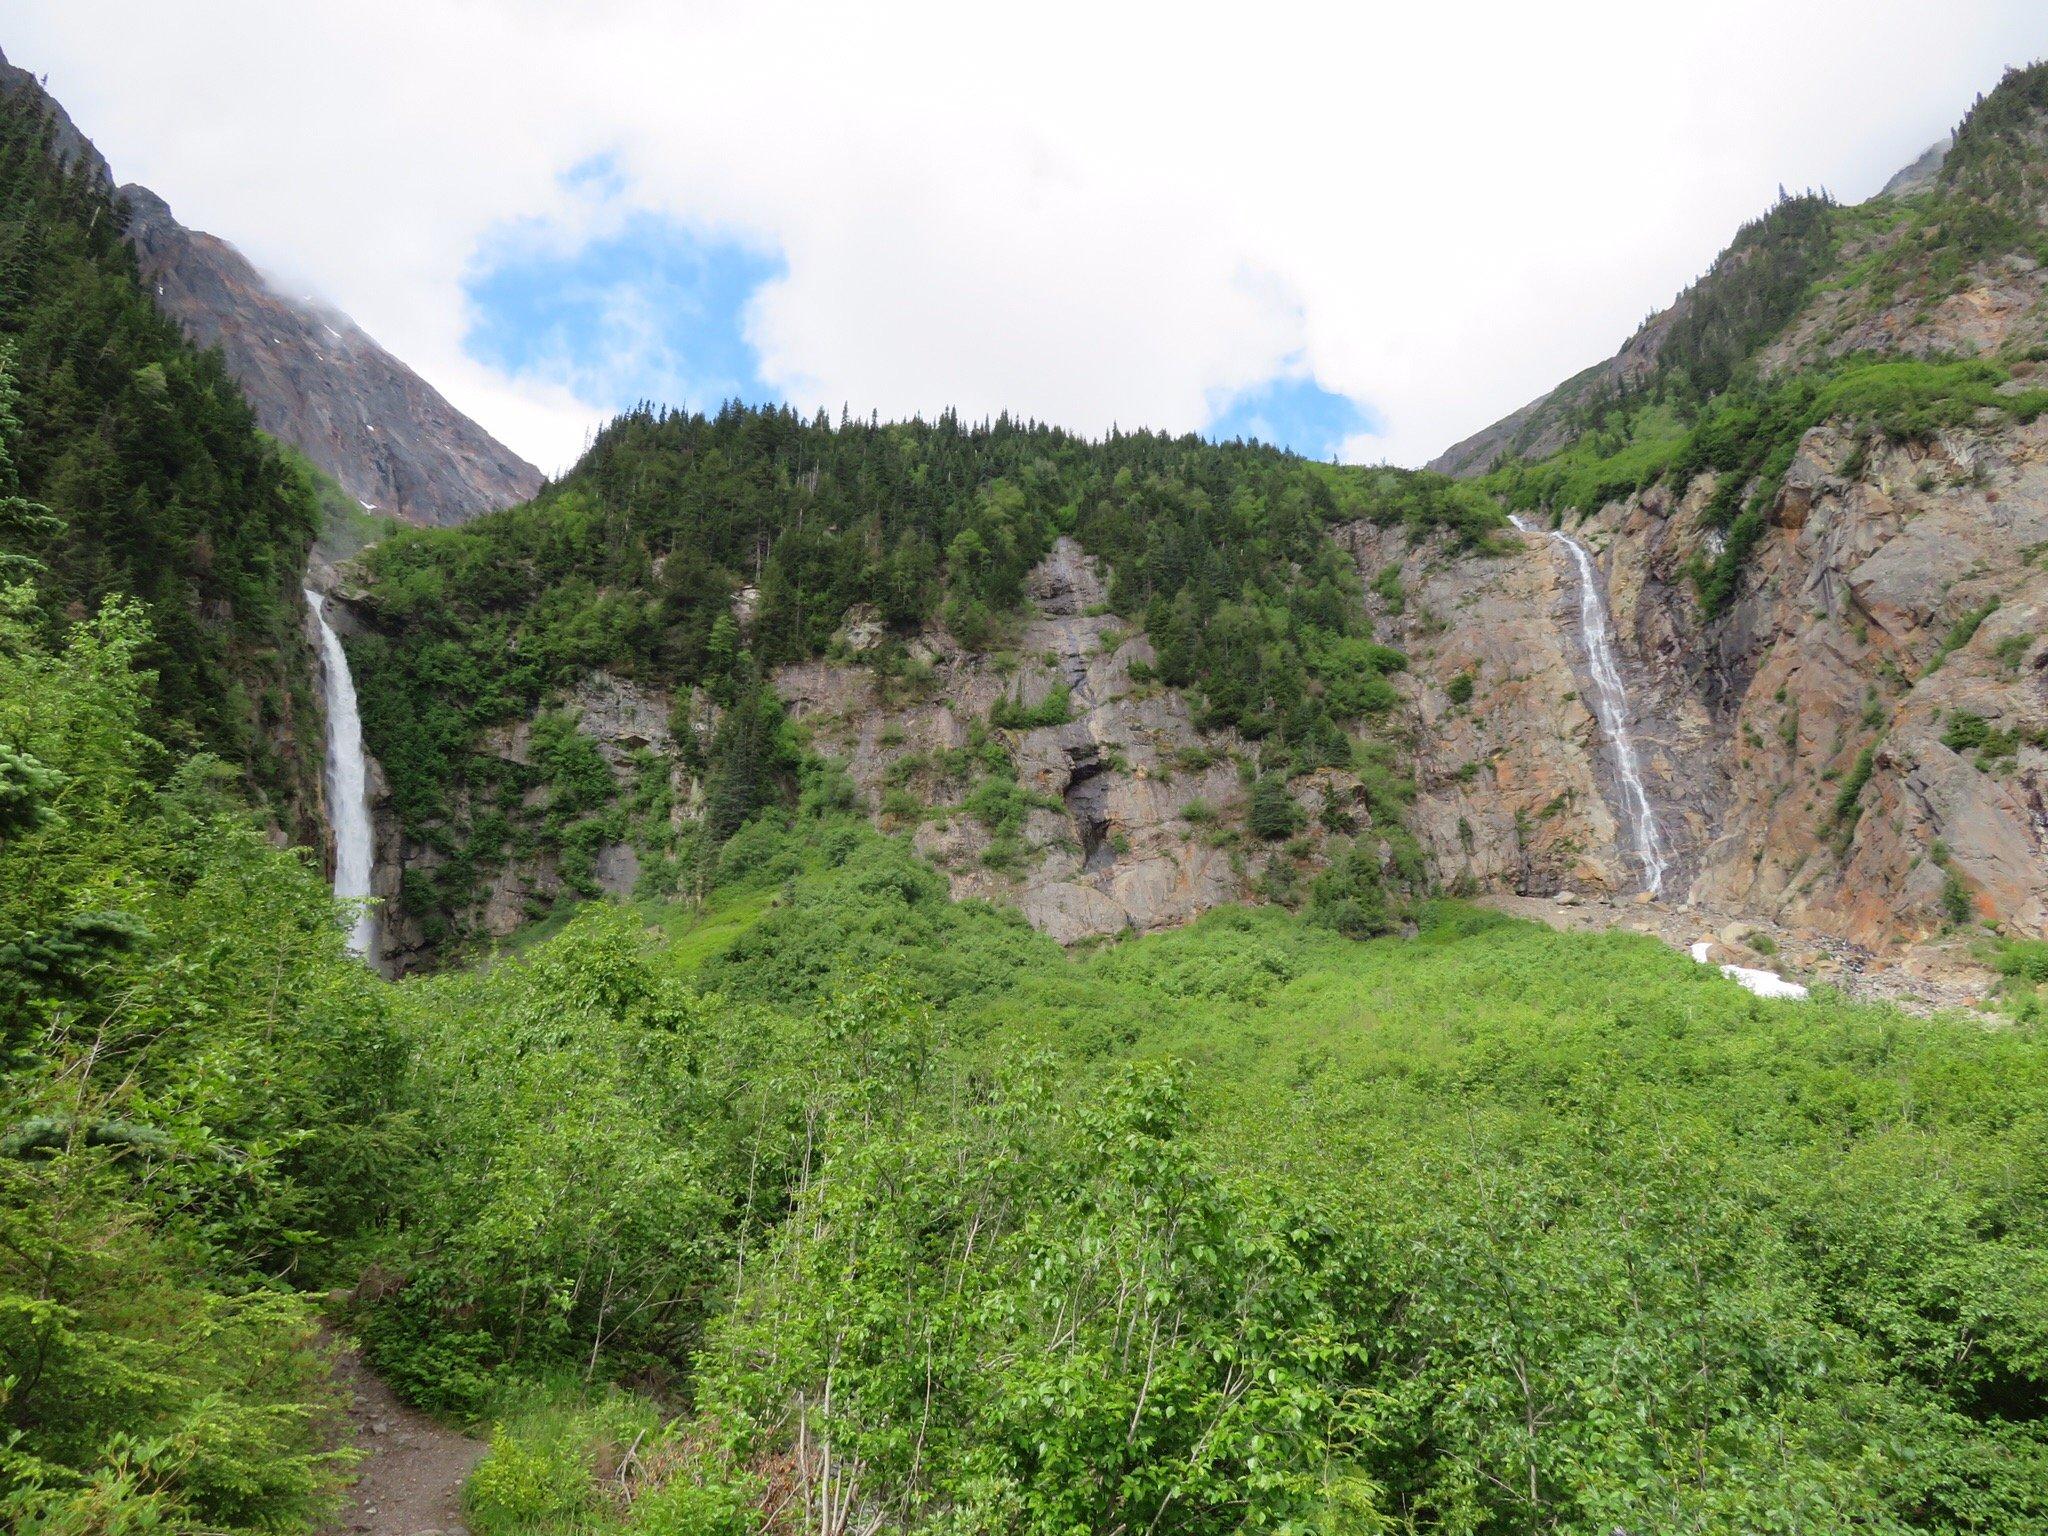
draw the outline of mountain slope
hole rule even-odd
[[[1588,548],[1615,627],[1652,795],[1678,857],[1677,893],[1870,946],[1958,934],[1980,920],[2032,935],[2048,928],[2048,725],[2038,683],[2048,599],[2038,558],[2048,540],[2048,132],[2048,66],[2012,72],[1961,124],[1946,155],[1925,157],[1884,196],[1856,208],[1791,197],[1743,232],[1711,271],[1612,360],[1450,451],[1437,462],[1505,500],[1536,528],[1561,528]],[[1573,869],[1523,867],[1525,890],[1567,883],[1626,890],[1635,876],[1611,850],[1614,773],[1590,716],[1555,729],[1556,690],[1507,687],[1560,631],[1575,652],[1577,583],[1558,544],[1531,539],[1526,560],[1557,573],[1553,582],[1494,585],[1480,597],[1487,616],[1433,650],[1388,629],[1415,657],[1407,685],[1434,699],[1470,666],[1473,637],[1493,632],[1498,693],[1463,752],[1524,816],[1532,784],[1564,786],[1545,807],[1546,837],[1580,856]],[[1419,786],[1417,827],[1439,864],[1499,880],[1526,836],[1492,852],[1469,790],[1425,761]],[[1441,595],[1475,579],[1420,550]],[[1462,856],[1442,830],[1453,815],[1480,830]],[[1589,772],[1602,794],[1566,796]]]
[[[1363,583],[1328,533],[1351,522],[1440,530],[1461,547],[1482,547],[1506,525],[1484,497],[1438,477],[1329,469],[1266,448],[1139,433],[1097,442],[1015,421],[869,424],[731,407],[715,417],[638,412],[609,426],[577,469],[535,502],[454,530],[409,531],[372,550],[345,596],[368,747],[383,765],[381,869],[404,964],[509,933],[573,894],[692,896],[723,866],[749,821],[801,793],[861,807],[944,869],[954,894],[1014,901],[1037,926],[1068,941],[1169,925],[1254,893],[1317,909],[1360,932],[1385,928],[1422,874],[1402,825],[1404,738],[1383,730],[1403,657],[1366,639]],[[843,768],[811,762],[790,723]]]
[[[202,347],[215,347],[255,408],[259,427],[301,451],[363,505],[420,524],[447,524],[530,498],[542,484],[540,472],[499,443],[337,310],[282,294],[227,241],[180,226],[163,200],[146,188],[128,184],[115,194],[145,282],[159,306]],[[114,190],[107,163],[35,78],[0,55],[0,97],[21,96],[52,117],[54,152]]]
[[[0,97],[0,573],[10,583],[27,578],[47,629],[55,632],[111,604],[142,607],[153,636],[141,660],[157,677],[150,728],[179,752],[208,751],[244,770],[279,822],[304,841],[317,836],[318,713],[312,704],[299,589],[319,516],[314,489],[287,456],[258,432],[248,404],[215,355],[197,351],[142,291],[104,179],[61,123],[31,94]]]
[[[118,192],[143,278],[163,311],[179,321],[199,345],[219,348],[231,373],[249,395],[263,429],[298,448],[365,506],[419,524],[449,524],[530,498],[543,483],[539,472],[450,405],[443,396],[337,310],[282,294],[227,242],[178,224],[164,201],[144,187],[127,185]]]

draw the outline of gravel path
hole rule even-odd
[[[337,1358],[334,1376],[352,1395],[349,1417],[352,1440],[364,1453],[348,1506],[330,1529],[331,1536],[467,1536],[459,1502],[463,1484],[487,1448],[483,1442],[450,1429],[399,1402],[387,1386],[368,1370],[354,1350],[344,1349]]]

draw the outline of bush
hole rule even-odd
[[[1028,705],[1023,702],[1021,684],[1016,694],[999,698],[991,708],[989,723],[997,728],[1024,731],[1068,724],[1072,717],[1070,691],[1064,683],[1055,683],[1037,703]]]
[[[1352,939],[1370,938],[1391,930],[1395,916],[1385,888],[1378,847],[1368,838],[1357,838],[1341,851],[1313,883],[1307,915],[1310,921]]]
[[[463,1507],[480,1536],[520,1536],[577,1525],[596,1503],[590,1468],[580,1445],[560,1437],[514,1439],[501,1424],[493,1431],[489,1450],[470,1476],[463,1493]]]

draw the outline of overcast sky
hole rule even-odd
[[[186,224],[224,236],[288,285],[335,302],[505,441],[551,472],[567,467],[598,420],[641,397],[707,406],[730,394],[892,415],[1013,411],[1092,432],[1121,425],[1263,433],[1315,454],[1416,464],[1613,349],[1784,186],[1862,199],[1950,125],[2005,67],[2048,54],[2048,6],[2032,0],[1767,0],[1341,5],[763,3],[603,0],[9,0],[0,45],[54,91],[124,179],[148,183]]]

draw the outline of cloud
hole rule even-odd
[[[280,7],[269,0],[16,0],[9,17],[9,54],[49,82],[126,178],[149,182],[187,222],[231,238],[260,263],[331,298],[481,420],[550,469],[560,469],[635,376],[679,388],[735,368],[668,308],[748,281],[737,333],[756,379],[810,409],[1029,414],[1093,432],[1115,423],[1198,431],[1233,399],[1308,381],[1366,413],[1347,454],[1417,462],[1605,353],[1703,266],[1781,182],[1865,196],[1955,119],[2001,68],[2048,47],[2036,0],[1955,0],[1934,25],[1918,0],[1730,0],[1712,12],[1600,0],[1550,6],[1193,5],[675,4],[660,0],[334,0]],[[692,281],[688,263],[738,250],[780,262]],[[521,316],[560,326],[528,345],[511,334]],[[549,281],[576,290],[551,314],[540,301]]]
[[[1350,445],[1373,440],[1376,422],[1352,399],[1328,390],[1311,376],[1278,377],[1252,389],[1241,391],[1216,405],[1205,434],[1218,440],[1246,438],[1284,447],[1314,459],[1341,457]]]

